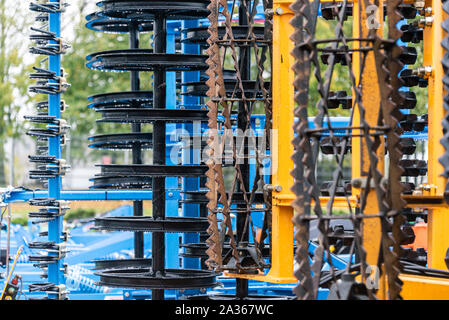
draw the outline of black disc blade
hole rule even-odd
[[[204,175],[208,168],[206,165],[152,165],[134,164],[130,165],[106,164],[96,165],[101,168],[101,176],[136,176],[159,177],[195,177]]]
[[[99,94],[88,97],[91,102],[89,105],[90,108],[98,109],[105,108],[141,108],[145,107],[148,108],[152,107],[153,94],[152,91],[128,91],[124,92],[118,92]]]
[[[210,4],[208,0],[179,0],[173,1],[135,0],[131,1],[123,0],[106,0],[98,3],[97,5],[102,8],[101,15],[112,17],[133,19],[140,18],[144,18],[153,19],[157,17],[163,16],[167,19],[171,19],[182,20],[204,18],[209,15],[209,11],[206,7]]]
[[[216,285],[216,273],[212,271],[206,271],[190,269],[165,269],[162,274],[155,275],[150,268],[142,268],[138,269],[122,269],[99,272],[95,274],[101,277],[98,285],[114,287],[140,288],[157,289],[188,289],[212,287]]]
[[[177,54],[155,53],[150,49],[124,49],[122,50],[114,50],[97,52],[85,57],[89,61],[86,66],[94,70],[124,72],[129,71],[149,72],[154,71],[181,71],[206,70],[208,67],[206,63],[207,56],[203,55],[187,54]]]
[[[207,121],[207,110],[170,109],[139,108],[106,108],[96,110],[102,113],[102,118],[96,121],[101,122],[128,123],[150,123],[155,121],[176,122],[203,121]]]
[[[131,149],[137,146],[142,149],[148,149],[152,147],[152,133],[120,133],[116,134],[112,134],[100,135],[89,137],[90,143],[89,147],[97,149],[122,150]]]
[[[94,31],[100,32],[111,33],[128,33],[131,28],[136,28],[137,31],[141,33],[145,32],[149,32],[153,30],[153,25],[152,20],[146,19],[134,19],[132,20],[120,18],[111,18],[102,16],[97,13],[93,13],[86,17],[87,20],[86,27]]]
[[[205,232],[209,226],[207,218],[174,217],[168,217],[164,219],[155,219],[151,217],[131,216],[133,217],[115,217],[95,218],[95,227],[102,230],[130,231],[137,232],[139,231],[144,232],[190,232]]]

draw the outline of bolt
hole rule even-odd
[[[169,197],[173,197],[173,192],[169,192],[168,195]]]
[[[421,28],[427,27],[431,27],[433,23],[433,19],[434,20],[432,16],[428,16],[415,21],[414,24],[415,25]]]
[[[276,185],[274,186],[270,184],[268,184],[264,186],[264,189],[267,191],[272,191],[281,192],[282,190],[282,186],[280,185]]]
[[[425,6],[425,1],[421,0],[416,0],[414,1],[414,5],[418,10],[422,10]]]
[[[205,293],[206,292],[206,288],[201,288],[200,291],[201,293]]]
[[[418,76],[422,78],[429,78],[432,74],[433,70],[432,66],[421,66],[423,67],[418,67],[418,68],[413,70],[412,72],[413,74]]]
[[[283,12],[282,8],[276,8],[275,13],[278,15],[282,15],[283,13]]]
[[[275,14],[274,13],[273,9],[266,9],[265,12],[266,17],[269,18],[267,17],[271,17]]]
[[[126,292],[124,293],[125,297],[129,298],[130,297],[130,293],[128,292]]]
[[[432,7],[428,7],[424,8],[423,10],[421,10],[420,14],[424,16],[428,16],[432,15],[433,11]]]
[[[355,188],[361,188],[362,184],[362,183],[361,179],[353,179],[352,182],[352,186]]]

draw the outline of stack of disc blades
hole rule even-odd
[[[54,1],[42,2],[30,2],[30,11],[38,13],[35,20],[40,27],[32,27],[29,38],[33,44],[30,48],[29,52],[41,57],[41,65],[33,68],[30,78],[37,81],[27,88],[31,93],[47,95],[48,99],[35,103],[37,114],[24,117],[25,119],[34,124],[34,127],[28,130],[27,135],[37,139],[36,155],[29,155],[30,162],[35,165],[34,169],[29,171],[29,178],[38,181],[48,190],[48,196],[44,198],[34,198],[29,201],[29,205],[39,208],[28,214],[34,224],[47,224],[49,230],[38,235],[46,238],[28,243],[29,248],[33,250],[33,254],[29,255],[29,260],[37,267],[42,268],[44,272],[42,276],[47,282],[30,284],[29,292],[43,292],[47,296],[33,296],[29,299],[46,299],[65,300],[67,292],[64,282],[64,269],[63,259],[66,253],[66,244],[67,236],[62,230],[62,218],[68,209],[68,202],[61,200],[62,178],[68,168],[65,160],[61,158],[61,148],[64,144],[66,131],[69,127],[65,120],[61,119],[61,114],[66,107],[61,95],[69,86],[65,81],[64,72],[61,66],[60,57],[69,46],[64,43],[60,35],[60,25],[61,15],[66,5],[61,1]]]
[[[152,299],[159,300],[164,299],[164,289],[206,288],[216,285],[214,272],[195,270],[165,268],[165,233],[170,232],[179,233],[194,232],[198,233],[206,231],[208,223],[206,218],[167,217],[165,206],[166,193],[165,184],[165,177],[198,177],[203,175],[208,168],[203,165],[166,165],[166,124],[176,122],[207,121],[207,110],[166,109],[166,72],[199,71],[208,68],[205,62],[207,57],[202,55],[167,53],[167,20],[198,19],[208,15],[207,0],[186,1],[182,0],[165,2],[159,1],[141,1],[108,0],[97,3],[101,10],[87,17],[87,27],[97,31],[129,34],[130,49],[95,52],[87,57],[87,66],[93,70],[130,73],[131,91],[101,94],[90,97],[90,107],[102,115],[98,122],[129,124],[133,131],[129,133],[108,134],[91,137],[91,147],[99,149],[132,150],[133,164],[102,164],[97,166],[102,170],[92,179],[94,188],[109,189],[131,189],[151,188],[153,194],[152,209],[152,216],[143,216],[143,202],[137,198],[134,204],[134,216],[98,218],[95,221],[97,228],[104,230],[130,231],[135,233],[135,258],[128,260],[97,261],[97,269],[105,269],[96,273],[100,276],[100,285],[133,288],[143,288],[152,289]],[[139,73],[153,72],[153,91],[141,91]],[[144,259],[143,232],[152,232],[152,259]],[[153,31],[152,49],[139,49],[139,33]],[[142,152],[145,149],[153,149],[153,164],[144,164]],[[152,133],[142,131],[146,124],[152,124]]]

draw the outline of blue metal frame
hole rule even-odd
[[[53,220],[49,222],[48,229],[48,237],[49,241],[55,241],[55,243],[62,243],[63,220],[60,215]],[[63,259],[60,259],[48,265],[48,281],[59,285],[64,283],[64,275],[62,271]],[[62,180],[60,175],[48,180],[48,192],[49,198],[53,198],[57,200],[61,199]],[[61,117],[61,107],[60,109],[61,97],[59,93],[53,95],[49,94],[49,105],[48,112],[50,116],[54,116],[59,120]],[[49,13],[49,31],[55,33],[57,38],[60,38],[61,34],[61,12]],[[55,156],[57,159],[61,159],[61,143],[60,136],[49,137],[49,155]],[[61,54],[49,56],[49,70],[55,72],[57,76],[61,76]],[[57,295],[53,294],[48,294],[49,298],[57,298]],[[60,3],[60,0],[50,0],[49,3]],[[49,255],[58,255],[58,253],[51,253],[50,251]]]

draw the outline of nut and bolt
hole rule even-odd
[[[434,19],[433,16],[427,16],[425,17],[415,21],[414,22],[413,24],[421,28],[427,27],[431,27],[433,23]]]
[[[422,78],[429,78],[432,74],[433,70],[432,66],[421,66],[423,67],[418,67],[418,68],[413,70],[412,73],[412,74]]]
[[[280,185],[276,185],[274,186],[270,184],[268,184],[264,186],[264,188],[266,191],[270,191],[281,192],[282,190],[282,186]]]

